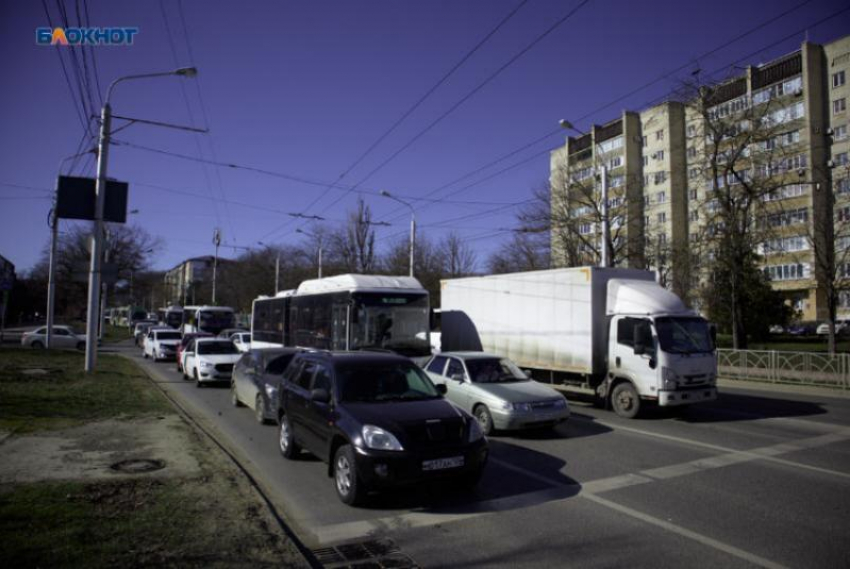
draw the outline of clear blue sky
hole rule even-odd
[[[250,171],[214,167],[125,146],[111,148],[109,176],[130,182],[130,207],[140,212],[131,219],[164,240],[165,246],[153,266],[167,269],[186,257],[212,253],[212,228],[221,227],[226,245],[296,242],[301,223],[285,212],[321,215],[334,224],[354,206],[357,194],[340,190],[361,182],[359,189],[371,192],[385,189],[410,199],[420,198],[530,142],[552,134],[513,157],[430,196],[448,200],[425,207],[426,201],[414,201],[422,230],[437,239],[453,228],[466,237],[482,259],[510,235],[497,230],[515,226],[513,203],[525,200],[548,178],[548,153],[564,136],[555,132],[559,118],[570,118],[581,130],[616,117],[623,108],[639,109],[671,90],[676,76],[663,80],[601,111],[602,106],[685,64],[684,77],[696,68],[726,76],[734,65],[756,64],[798,48],[808,32],[810,42],[828,42],[850,32],[850,11],[816,24],[845,6],[834,0],[762,0],[670,1],[591,0],[383,168],[367,177],[373,170],[574,8],[580,1],[528,0],[489,40],[361,163],[339,178],[380,135],[519,4],[521,0],[408,1],[392,0],[214,2],[193,0],[174,1],[87,0],[91,26],[139,26],[135,45],[93,47],[102,91],[116,77],[196,64],[201,75],[195,80],[168,78],[123,84],[113,94],[114,114],[203,127],[205,114],[211,133],[206,136],[136,124],[116,135],[119,140],[176,153],[261,169],[320,183],[340,183],[310,209],[306,209],[327,187]],[[41,0],[4,2],[0,10],[0,63],[3,80],[0,110],[0,252],[23,272],[34,264],[47,241],[48,190],[54,187],[59,160],[75,152],[83,131],[54,47],[37,46],[34,29],[47,24]],[[381,246],[407,231],[408,215],[385,197],[365,195],[376,217],[394,225],[376,228]],[[802,7],[737,41],[731,40],[802,2]],[[55,26],[60,20],[57,0],[44,0]],[[63,0],[70,20],[75,23],[77,0]],[[239,250],[223,248],[223,256],[235,256]],[[86,162],[78,163],[74,173],[85,172]],[[162,189],[199,194],[200,198]]]

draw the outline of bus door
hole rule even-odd
[[[344,350],[348,350],[348,315],[350,308],[348,304],[334,304],[332,310],[332,344],[331,349],[337,351]]]

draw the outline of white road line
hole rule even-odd
[[[771,569],[786,569],[784,566],[736,547],[692,531],[677,525],[605,499],[591,493],[582,493],[581,497],[605,507],[658,527],[670,532],[692,540],[706,546],[723,552],[764,568]]]

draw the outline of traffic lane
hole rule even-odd
[[[604,494],[607,499],[652,515],[675,520],[693,531],[747,550],[786,566],[805,567],[850,567],[850,543],[847,539],[848,523],[850,516],[850,489],[847,479],[776,463],[754,462],[720,468],[618,490]]]
[[[732,568],[753,567],[751,563],[724,551],[599,505],[583,498],[581,494],[573,497],[511,512],[510,516],[502,515],[483,516],[426,527],[395,530],[390,535],[402,551],[424,567],[518,567],[522,568],[559,567],[607,568],[614,567],[649,568],[713,567]]]
[[[413,509],[426,513],[450,512],[457,514],[486,512],[492,507],[504,508],[504,499],[519,495],[534,495],[536,500],[552,499],[549,494],[537,495],[541,491],[554,486],[575,488],[556,493],[557,498],[578,490],[576,482],[560,473],[564,468],[563,461],[547,456],[537,457],[534,462],[547,477],[543,480],[517,474],[510,465],[521,460],[512,457],[516,450],[509,444],[499,445],[499,454],[502,464],[492,463],[487,467],[481,481],[473,492],[458,491],[449,484],[426,485],[376,494],[368,508],[352,508],[341,503],[336,496],[332,478],[328,476],[327,465],[303,451],[297,460],[285,460],[278,452],[276,426],[258,425],[249,409],[232,407],[226,384],[196,389],[194,382],[186,381],[169,365],[147,361],[134,353],[133,357],[155,377],[163,387],[189,405],[194,413],[200,414],[227,440],[229,447],[235,449],[240,458],[254,466],[294,525],[313,537],[321,534],[320,527],[366,520],[390,520]],[[535,453],[523,449],[522,458],[527,458]]]
[[[717,450],[700,448],[686,443],[660,441],[646,437],[637,437],[632,434],[604,424],[605,413],[598,419],[586,414],[584,409],[577,413],[575,409],[568,421],[552,429],[500,433],[490,437],[491,448],[495,451],[504,446],[512,446],[511,461],[533,472],[543,472],[541,465],[537,464],[538,457],[545,456],[562,460],[565,466],[563,472],[580,483],[627,474],[648,468],[708,457],[718,454]]]

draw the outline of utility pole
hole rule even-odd
[[[409,246],[409,276],[414,277],[414,264],[415,242],[415,233],[416,229],[415,214],[413,206],[408,202],[395,196],[386,190],[381,190],[380,195],[388,198],[402,204],[410,209],[411,214]]]
[[[213,242],[215,246],[215,252],[213,268],[212,291],[212,295],[211,304],[216,306],[216,290],[217,274],[218,254],[219,248],[221,241],[221,232],[217,227],[214,231]]]
[[[280,288],[279,289],[280,266],[280,250],[278,249],[276,257],[275,270],[275,296],[279,292]]]
[[[609,242],[610,234],[608,204],[608,178],[607,165],[603,163],[601,170],[601,200],[602,218],[601,222],[602,228],[601,267],[610,267],[610,257]]]
[[[48,290],[47,307],[47,315],[46,346],[49,350],[52,346],[55,305],[55,295],[56,285],[55,278],[57,260],[58,238],[58,225],[57,204],[54,199],[54,205],[50,214],[51,236],[51,244],[49,260]],[[58,178],[57,180],[57,198],[58,196]]]
[[[99,319],[100,323],[98,338],[102,340],[105,324],[108,284],[102,282],[100,317]],[[109,236],[108,230],[106,230],[105,243],[104,262],[108,263],[110,251]]]

